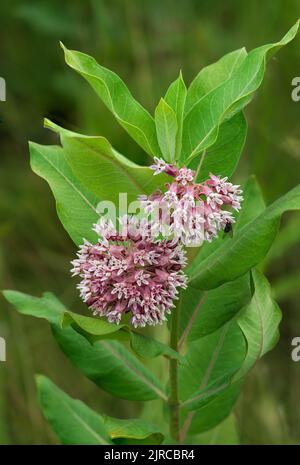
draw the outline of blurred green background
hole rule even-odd
[[[2,0],[0,4],[0,74],[7,82],[7,102],[0,102],[0,288],[13,288],[36,295],[51,289],[71,308],[76,309],[79,303],[74,280],[70,279],[69,264],[76,250],[57,219],[54,201],[47,184],[30,171],[27,139],[46,144],[58,142],[54,135],[42,127],[45,116],[73,130],[106,136],[118,150],[139,163],[148,163],[146,157],[121,128],[83,80],[65,65],[58,43],[61,39],[68,47],[90,53],[103,65],[114,70],[124,79],[135,96],[151,111],[181,68],[188,84],[200,69],[230,51],[245,45],[247,49],[280,39],[300,15],[300,0],[253,0],[249,1],[185,0],[107,0],[64,0]],[[300,365],[291,361],[291,337],[300,336],[299,298],[300,294],[300,215],[284,216],[281,232],[264,266],[283,311],[280,343],[257,365],[248,378],[236,409],[239,438],[242,443],[255,444],[300,443]],[[18,314],[0,298],[0,335],[7,339],[7,363],[0,363],[0,444],[20,444],[57,443],[39,411],[34,384],[34,372],[45,373],[70,394],[80,398],[94,408],[116,416],[135,415],[141,407],[133,403],[114,400],[83,377],[60,352],[53,340],[47,324]],[[267,204],[300,182],[300,104],[291,100],[292,78],[300,75],[299,37],[269,63],[263,86],[247,110],[249,130],[246,146],[235,180],[241,182],[251,173],[257,173]]]

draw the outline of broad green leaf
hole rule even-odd
[[[111,438],[117,444],[132,444],[137,445],[141,444],[146,445],[154,445],[161,444],[164,438],[163,434],[159,430],[159,429],[150,423],[140,419],[117,419],[112,417],[104,416],[104,422],[105,426],[108,431]]]
[[[202,289],[209,289],[214,288],[226,282],[231,281],[242,275],[262,261],[264,257],[270,248],[278,230],[281,215],[286,211],[300,209],[300,185],[299,185],[280,198],[267,208],[256,218],[242,227],[234,235],[231,239],[226,241],[208,256],[201,261],[197,257],[187,272],[190,278],[190,282],[192,286]]]
[[[160,397],[166,400],[166,396],[160,383],[154,375],[128,350],[120,343],[116,341],[99,341],[93,346],[80,334],[70,327],[61,329],[61,320],[67,309],[56,297],[49,293],[44,294],[42,298],[37,298],[15,291],[4,291],[4,295],[7,299],[20,313],[48,320],[51,324],[53,333],[59,345],[68,358],[90,379],[103,389],[112,394],[125,399],[134,400],[152,400]]]
[[[59,134],[63,148],[63,154],[77,179],[91,192],[96,195],[98,201],[112,201],[115,205],[119,205],[119,193],[125,193],[129,202],[136,200],[139,195],[144,194],[150,194],[160,187],[168,180],[168,176],[153,176],[153,172],[147,167],[140,166],[132,162],[122,155],[118,153],[104,137],[88,136],[82,135],[62,128],[48,120],[45,120],[45,127],[50,129]]]
[[[207,431],[213,428],[225,419],[231,412],[237,400],[240,393],[240,385],[236,383],[231,385],[210,402],[204,405],[200,408],[194,411],[190,412],[191,423],[189,429],[190,434],[195,434]]]
[[[169,87],[164,98],[167,104],[172,108],[175,113],[177,121],[177,132],[176,141],[175,160],[179,160],[180,156],[182,144],[182,131],[183,117],[185,105],[187,90],[181,72],[180,72],[179,76]]]
[[[160,153],[156,137],[155,126],[154,120],[148,112],[135,100],[123,81],[121,80],[119,76],[110,70],[98,64],[95,59],[83,53],[75,51],[69,50],[62,45],[64,51],[66,63],[85,78],[91,85],[108,109],[112,112],[116,119],[134,140],[150,155],[159,156]]]
[[[84,238],[92,242],[96,240],[97,236],[92,230],[92,225],[96,223],[99,217],[96,209],[99,200],[85,188],[82,185],[74,175],[64,157],[62,148],[55,146],[44,146],[33,143],[30,143],[31,166],[33,171],[47,181],[52,191],[56,201],[57,212],[61,222],[66,230],[77,245],[81,244]]]
[[[196,171],[200,162],[201,166],[197,179],[198,182],[202,182],[208,178],[210,173],[223,177],[227,176],[230,177],[234,172],[239,160],[245,143],[247,132],[247,123],[242,111],[228,120],[221,124],[217,140],[214,144],[205,151],[202,162],[201,164],[202,155],[196,156],[188,166]]]
[[[59,325],[63,314],[65,310],[64,305],[57,299],[55,295],[49,292],[44,293],[41,298],[36,297],[22,293],[22,292],[11,290],[4,290],[2,292],[7,301],[17,309],[19,313],[26,315],[33,316],[39,318],[46,319],[49,323]]]
[[[265,277],[258,271],[254,269],[251,273],[253,281],[254,293],[250,303],[239,317],[237,321],[240,327],[243,332],[247,342],[247,352],[246,357],[241,368],[234,378],[238,379],[245,375],[258,359],[274,347],[279,337],[278,325],[281,319],[281,312],[277,304],[271,297],[271,289],[269,284]]]
[[[150,358],[162,355],[171,358],[179,359],[180,357],[178,353],[167,345],[158,341],[153,338],[144,335],[138,332],[128,325],[124,324],[113,324],[108,322],[102,318],[90,317],[71,312],[65,312],[62,321],[63,326],[67,326],[71,324],[74,329],[87,338],[91,342],[93,343],[102,339],[113,339],[128,340],[133,350],[139,355]]]
[[[113,444],[106,428],[102,417],[88,407],[82,402],[71,398],[57,387],[45,376],[39,375],[36,379],[41,407],[45,417],[60,440],[63,444],[74,445],[102,445]]]
[[[87,377],[104,390],[122,399],[147,401],[159,398],[166,400],[167,397],[160,382],[143,363],[142,363],[121,343],[117,341],[107,340],[101,340],[93,345],[83,336],[73,329],[69,328],[61,329],[56,326],[52,326],[53,333],[61,349],[74,365],[82,371]]]
[[[242,207],[241,211],[237,214],[236,218],[236,222],[234,226],[234,231],[237,232],[244,226],[249,223],[265,210],[266,207],[262,192],[260,187],[255,176],[251,175],[247,180],[243,188],[243,195],[244,199],[242,203]]]
[[[184,361],[179,368],[179,376],[180,398],[188,409],[194,409],[201,405],[203,397],[208,397],[208,390],[223,387],[224,383],[227,384],[242,365],[246,355],[246,343],[242,331],[234,319],[216,331],[189,344],[187,353],[185,356]]]
[[[267,58],[274,53],[280,48],[290,42],[295,36],[298,29],[299,23],[298,21],[278,43],[266,45],[252,50],[244,59],[240,65],[235,71],[232,76],[195,103],[186,115],[183,124],[183,138],[182,157],[183,161],[189,162],[198,154],[213,144],[217,139],[220,125],[226,118],[228,119],[241,110],[251,99],[263,80]]]
[[[249,272],[245,276],[241,277],[234,281],[225,284],[208,292],[203,292],[190,286],[182,295],[180,303],[180,346],[185,340],[190,342],[214,332],[235,316],[251,299]]]
[[[194,436],[188,436],[186,443],[190,444],[213,445],[236,445],[240,444],[236,421],[235,417],[232,413],[231,415],[212,429],[204,433],[198,434]]]
[[[155,110],[155,120],[157,136],[158,142],[164,159],[169,162],[173,162],[175,159],[176,143],[176,139],[178,128],[176,113],[174,111],[166,102],[162,97],[160,101]]]
[[[152,424],[139,419],[120,419],[98,414],[92,410],[80,401],[71,398],[46,377],[39,375],[37,378],[37,383],[42,410],[46,418],[57,435],[63,444],[86,445],[111,444],[159,444],[163,441],[164,437],[158,429]]]
[[[244,60],[247,55],[246,48],[242,48],[227,54],[216,62],[203,68],[193,80],[188,89],[185,108],[185,114],[189,112],[192,107],[205,95],[231,77],[232,75],[238,68]]]
[[[179,376],[180,398],[183,402],[182,430],[186,434],[194,434],[203,432],[212,428],[228,416],[240,392],[240,383],[230,384],[233,377],[242,365],[246,354],[246,343],[242,332],[234,319],[213,333],[189,344],[185,362],[179,366]]]

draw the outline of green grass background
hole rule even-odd
[[[27,139],[46,144],[56,142],[55,136],[41,126],[45,116],[73,130],[106,136],[118,150],[137,162],[145,163],[149,160],[120,127],[84,81],[64,64],[62,52],[58,44],[60,39],[69,47],[92,54],[101,64],[114,70],[124,79],[133,93],[151,112],[181,67],[187,84],[200,69],[230,51],[245,45],[247,49],[280,39],[300,15],[300,0],[253,0],[249,1],[187,0],[85,0],[12,0],[0,2],[0,74],[7,82],[7,101],[0,104],[0,288],[14,288],[37,295],[46,290],[53,290],[70,308],[77,309],[79,304],[74,282],[69,275],[69,263],[76,250],[56,217],[54,201],[47,185],[30,171]],[[239,436],[242,443],[300,443],[300,364],[290,361],[291,338],[300,335],[300,216],[294,214],[283,218],[283,228],[264,266],[283,311],[280,342],[274,351],[265,357],[249,375],[236,411]],[[21,444],[56,443],[56,439],[43,419],[38,408],[33,375],[37,372],[45,373],[70,394],[80,398],[96,409],[117,416],[135,416],[141,411],[139,404],[114,400],[83,377],[60,352],[53,340],[47,324],[18,314],[0,298],[0,335],[7,338],[8,361],[0,366],[0,444]],[[300,104],[291,100],[292,78],[300,75],[299,37],[269,63],[264,83],[247,111],[249,130],[247,142],[235,180],[242,181],[251,173],[256,173],[268,204],[300,181]]]

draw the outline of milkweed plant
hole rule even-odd
[[[37,384],[42,412],[63,444],[186,444],[199,442],[203,432],[210,432],[230,415],[240,393],[245,377],[253,365],[277,343],[281,311],[271,295],[270,285],[258,266],[269,250],[278,230],[282,212],[300,208],[300,185],[266,207],[257,180],[252,176],[241,186],[230,182],[245,144],[247,125],[243,110],[263,81],[267,59],[294,38],[298,28],[298,21],[279,42],[259,47],[249,52],[242,48],[227,54],[218,61],[202,69],[187,88],[181,73],[160,100],[153,117],[135,100],[122,80],[113,72],[100,65],[88,55],[63,48],[67,64],[85,78],[118,122],[145,152],[145,166],[137,165],[120,153],[103,136],[87,136],[67,130],[48,120],[44,124],[59,136],[61,145],[49,146],[30,143],[31,166],[34,172],[47,181],[55,198],[59,218],[78,249],[70,267],[75,290],[87,306],[84,314],[68,310],[52,293],[46,293],[40,298],[10,290],[4,291],[5,298],[21,313],[48,320],[58,345],[74,365],[103,390],[118,398],[143,402],[139,418],[114,418],[94,411],[80,401],[71,398],[45,376],[37,375]]]

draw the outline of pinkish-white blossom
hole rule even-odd
[[[174,240],[166,240],[154,241],[145,232],[151,230],[144,225],[143,234],[131,227],[137,223],[130,218],[123,218],[121,222],[122,227],[127,223],[127,230],[125,235],[115,230],[109,222],[101,221],[94,229],[102,234],[95,245],[86,241],[81,245],[76,259],[72,262],[73,267],[72,271],[73,275],[80,275],[81,281],[78,286],[81,297],[95,315],[106,316],[109,322],[119,323],[124,313],[131,313],[131,322],[134,327],[161,324],[174,306],[174,300],[178,298],[178,288],[186,288],[187,279],[182,270],[186,264],[185,253],[181,245]],[[104,229],[106,223],[108,230]]]
[[[160,230],[172,234],[179,239],[186,245],[200,245],[205,240],[210,241],[217,236],[219,231],[225,227],[227,223],[234,223],[234,218],[232,214],[227,208],[239,211],[241,207],[241,203],[243,199],[240,187],[229,182],[227,177],[222,178],[213,174],[205,181],[201,183],[197,183],[195,179],[195,172],[185,167],[179,168],[156,158],[155,164],[150,167],[157,174],[164,172],[175,178],[173,182],[166,185],[167,189],[164,193],[160,192],[156,192],[148,197],[144,196],[140,197],[141,205],[144,211],[151,214],[165,205],[170,212],[169,218],[166,214],[165,217],[170,219],[169,230],[165,225],[161,225]]]

